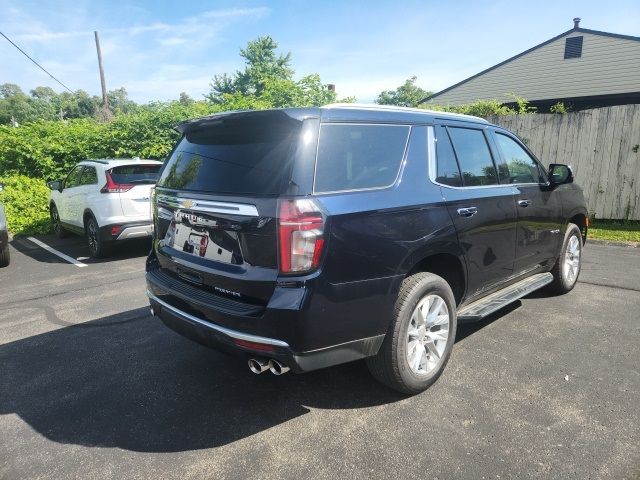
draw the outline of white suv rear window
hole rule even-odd
[[[121,184],[136,184],[140,183],[155,184],[158,178],[161,165],[128,165],[124,166],[119,166],[115,167],[110,171],[114,182]]]

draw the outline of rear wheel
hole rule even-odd
[[[1,250],[0,251],[0,267],[7,267],[10,263],[10,255],[9,246],[7,245]]]
[[[402,393],[413,394],[423,391],[436,381],[443,371],[450,356],[455,338],[457,323],[456,306],[452,290],[444,279],[432,273],[421,272],[407,278],[403,283],[394,310],[394,318],[383,343],[377,355],[366,360],[371,374],[382,383]]]
[[[581,268],[582,252],[582,235],[578,226],[572,223],[568,224],[560,254],[551,272],[554,278],[547,288],[553,292],[559,294],[563,294],[572,290],[577,282]]]
[[[55,235],[59,238],[65,238],[68,233],[62,226],[57,208],[55,204],[50,205],[50,215],[51,221]]]
[[[85,222],[85,235],[91,257],[96,258],[103,258],[109,255],[111,248],[110,244],[101,239],[99,227],[94,217],[90,215]]]

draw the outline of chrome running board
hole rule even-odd
[[[457,313],[458,321],[477,321],[493,313],[507,305],[537,290],[553,281],[553,275],[548,272],[533,275],[489,295],[461,308]]]

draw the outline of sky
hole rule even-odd
[[[108,90],[124,87],[136,102],[177,99],[183,90],[197,100],[210,91],[209,83],[214,75],[233,72],[244,67],[238,50],[259,36],[269,35],[277,41],[281,52],[291,52],[296,78],[317,72],[325,83],[335,83],[339,97],[354,96],[361,102],[372,102],[382,90],[392,90],[414,75],[418,77],[417,84],[427,90],[438,91],[573,27],[572,18],[581,16],[583,28],[640,36],[640,0],[619,0],[604,2],[600,0],[478,1],[410,0],[298,1],[288,0],[216,1],[185,0],[181,1],[63,0],[52,1],[0,0],[0,30],[72,90],[82,89],[94,95],[99,95],[100,85],[93,31],[99,31],[107,86]],[[62,88],[0,36],[0,83],[17,83],[25,92],[42,84],[60,92]]]

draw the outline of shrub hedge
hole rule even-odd
[[[16,235],[25,235],[42,234],[50,232],[51,228],[49,217],[48,202],[49,190],[43,179],[32,178],[22,175],[10,175],[8,176],[0,176],[0,182],[6,186],[0,194],[0,201],[4,206],[7,218],[9,231]]]

